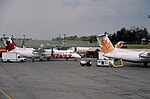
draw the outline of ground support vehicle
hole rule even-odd
[[[25,62],[26,60],[27,59],[23,57],[19,54],[14,52],[3,52],[2,55],[2,62]]]
[[[83,66],[91,66],[92,64],[92,63],[89,59],[88,61],[84,60],[82,61],[80,61],[80,65]]]

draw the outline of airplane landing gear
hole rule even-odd
[[[43,61],[43,56],[44,58],[43,54],[41,57],[40,55],[40,61]]]
[[[144,67],[147,67],[148,65],[148,63],[144,63]]]
[[[34,62],[34,57],[32,57],[32,62]]]
[[[48,57],[47,60],[48,62],[50,59],[50,57]]]
[[[41,55],[40,60],[41,61],[43,61],[43,57]]]

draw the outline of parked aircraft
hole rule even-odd
[[[77,47],[72,46],[74,47],[64,46],[65,47],[61,46],[63,47],[58,47],[58,49],[63,49],[61,50],[67,49],[73,52],[81,53],[85,53],[87,50],[91,48],[92,47],[81,47],[77,46]]]
[[[4,38],[3,39],[4,43],[7,51],[15,52],[20,54],[21,55],[25,57],[32,58],[34,62],[34,58],[40,58],[40,60],[43,60],[43,58],[47,58],[49,60],[51,58],[59,58],[57,57],[62,58],[67,58],[65,59],[72,58],[81,58],[81,56],[76,53],[68,51],[69,50],[61,51],[62,50],[49,49],[37,48],[39,49],[30,48],[22,47],[24,48],[16,47],[14,41],[10,38],[12,37],[6,37]]]
[[[84,53],[91,47],[72,47],[72,49],[76,52],[80,53]]]
[[[62,51],[63,52],[67,50],[67,52],[73,53],[77,53],[82,57],[80,58],[84,58],[86,56],[86,52],[92,47],[86,47],[72,46],[58,46],[55,48],[57,51],[58,52]],[[56,54],[56,56],[57,56],[57,55]]]
[[[142,51],[136,51],[124,49],[116,48],[113,46],[107,35],[108,34],[103,34],[105,35],[100,35],[97,37],[100,47],[101,51],[103,52],[105,57],[116,59],[121,59],[125,61],[133,62],[138,63],[143,63],[145,67],[146,66],[148,65],[149,62],[150,64],[150,52]]]
[[[69,50],[64,50],[52,49],[52,54],[50,55],[54,58],[66,58],[67,61],[69,58],[81,58],[81,56],[75,52],[72,52],[74,51],[67,49]]]

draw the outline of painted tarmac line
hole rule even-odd
[[[0,92],[9,99],[13,99],[8,95],[4,92],[4,91],[0,89]]]

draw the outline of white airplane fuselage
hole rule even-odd
[[[150,62],[150,58],[143,58],[139,56],[140,54],[144,52],[145,51],[135,51],[123,49],[118,49],[116,48],[111,52],[103,55],[106,57],[117,59],[121,59],[120,58],[126,61],[140,63],[149,63]]]
[[[18,53],[23,56],[26,57],[30,58],[34,57],[35,58],[40,58],[43,54],[44,58],[48,58],[52,56],[51,55],[52,50],[50,49],[45,49],[45,52],[34,52],[35,49],[31,48],[21,48],[17,47],[13,50],[11,51],[14,52]],[[70,52],[66,50],[65,51],[61,50],[60,51],[58,50],[54,50],[53,56],[54,55],[61,56],[62,59],[63,57],[66,58],[80,58],[82,57],[78,54],[73,52]]]
[[[35,54],[34,53],[33,54],[34,50],[33,48],[21,48],[17,47],[13,50],[11,51],[14,52],[18,53],[23,56],[25,57],[32,58],[32,57],[37,58],[41,57],[41,54]],[[49,52],[49,56],[51,52],[49,51],[44,51],[46,52],[42,53],[44,55],[48,55]]]
[[[71,58],[81,58],[81,56],[76,53],[75,53],[71,50],[63,50],[49,49],[37,48],[39,49],[29,48],[25,48],[27,47],[22,48],[16,47],[14,41],[13,42],[12,38],[8,37],[9,38],[3,38],[4,44],[6,48],[7,51],[15,52],[20,54],[21,55],[25,57],[32,58],[40,58],[41,61],[43,58],[48,58],[58,56],[60,58],[68,58],[66,59]]]
[[[74,52],[71,50],[54,50],[54,54],[53,52],[54,57],[61,57],[64,58],[62,57],[67,58],[81,58],[81,56],[75,52]]]

